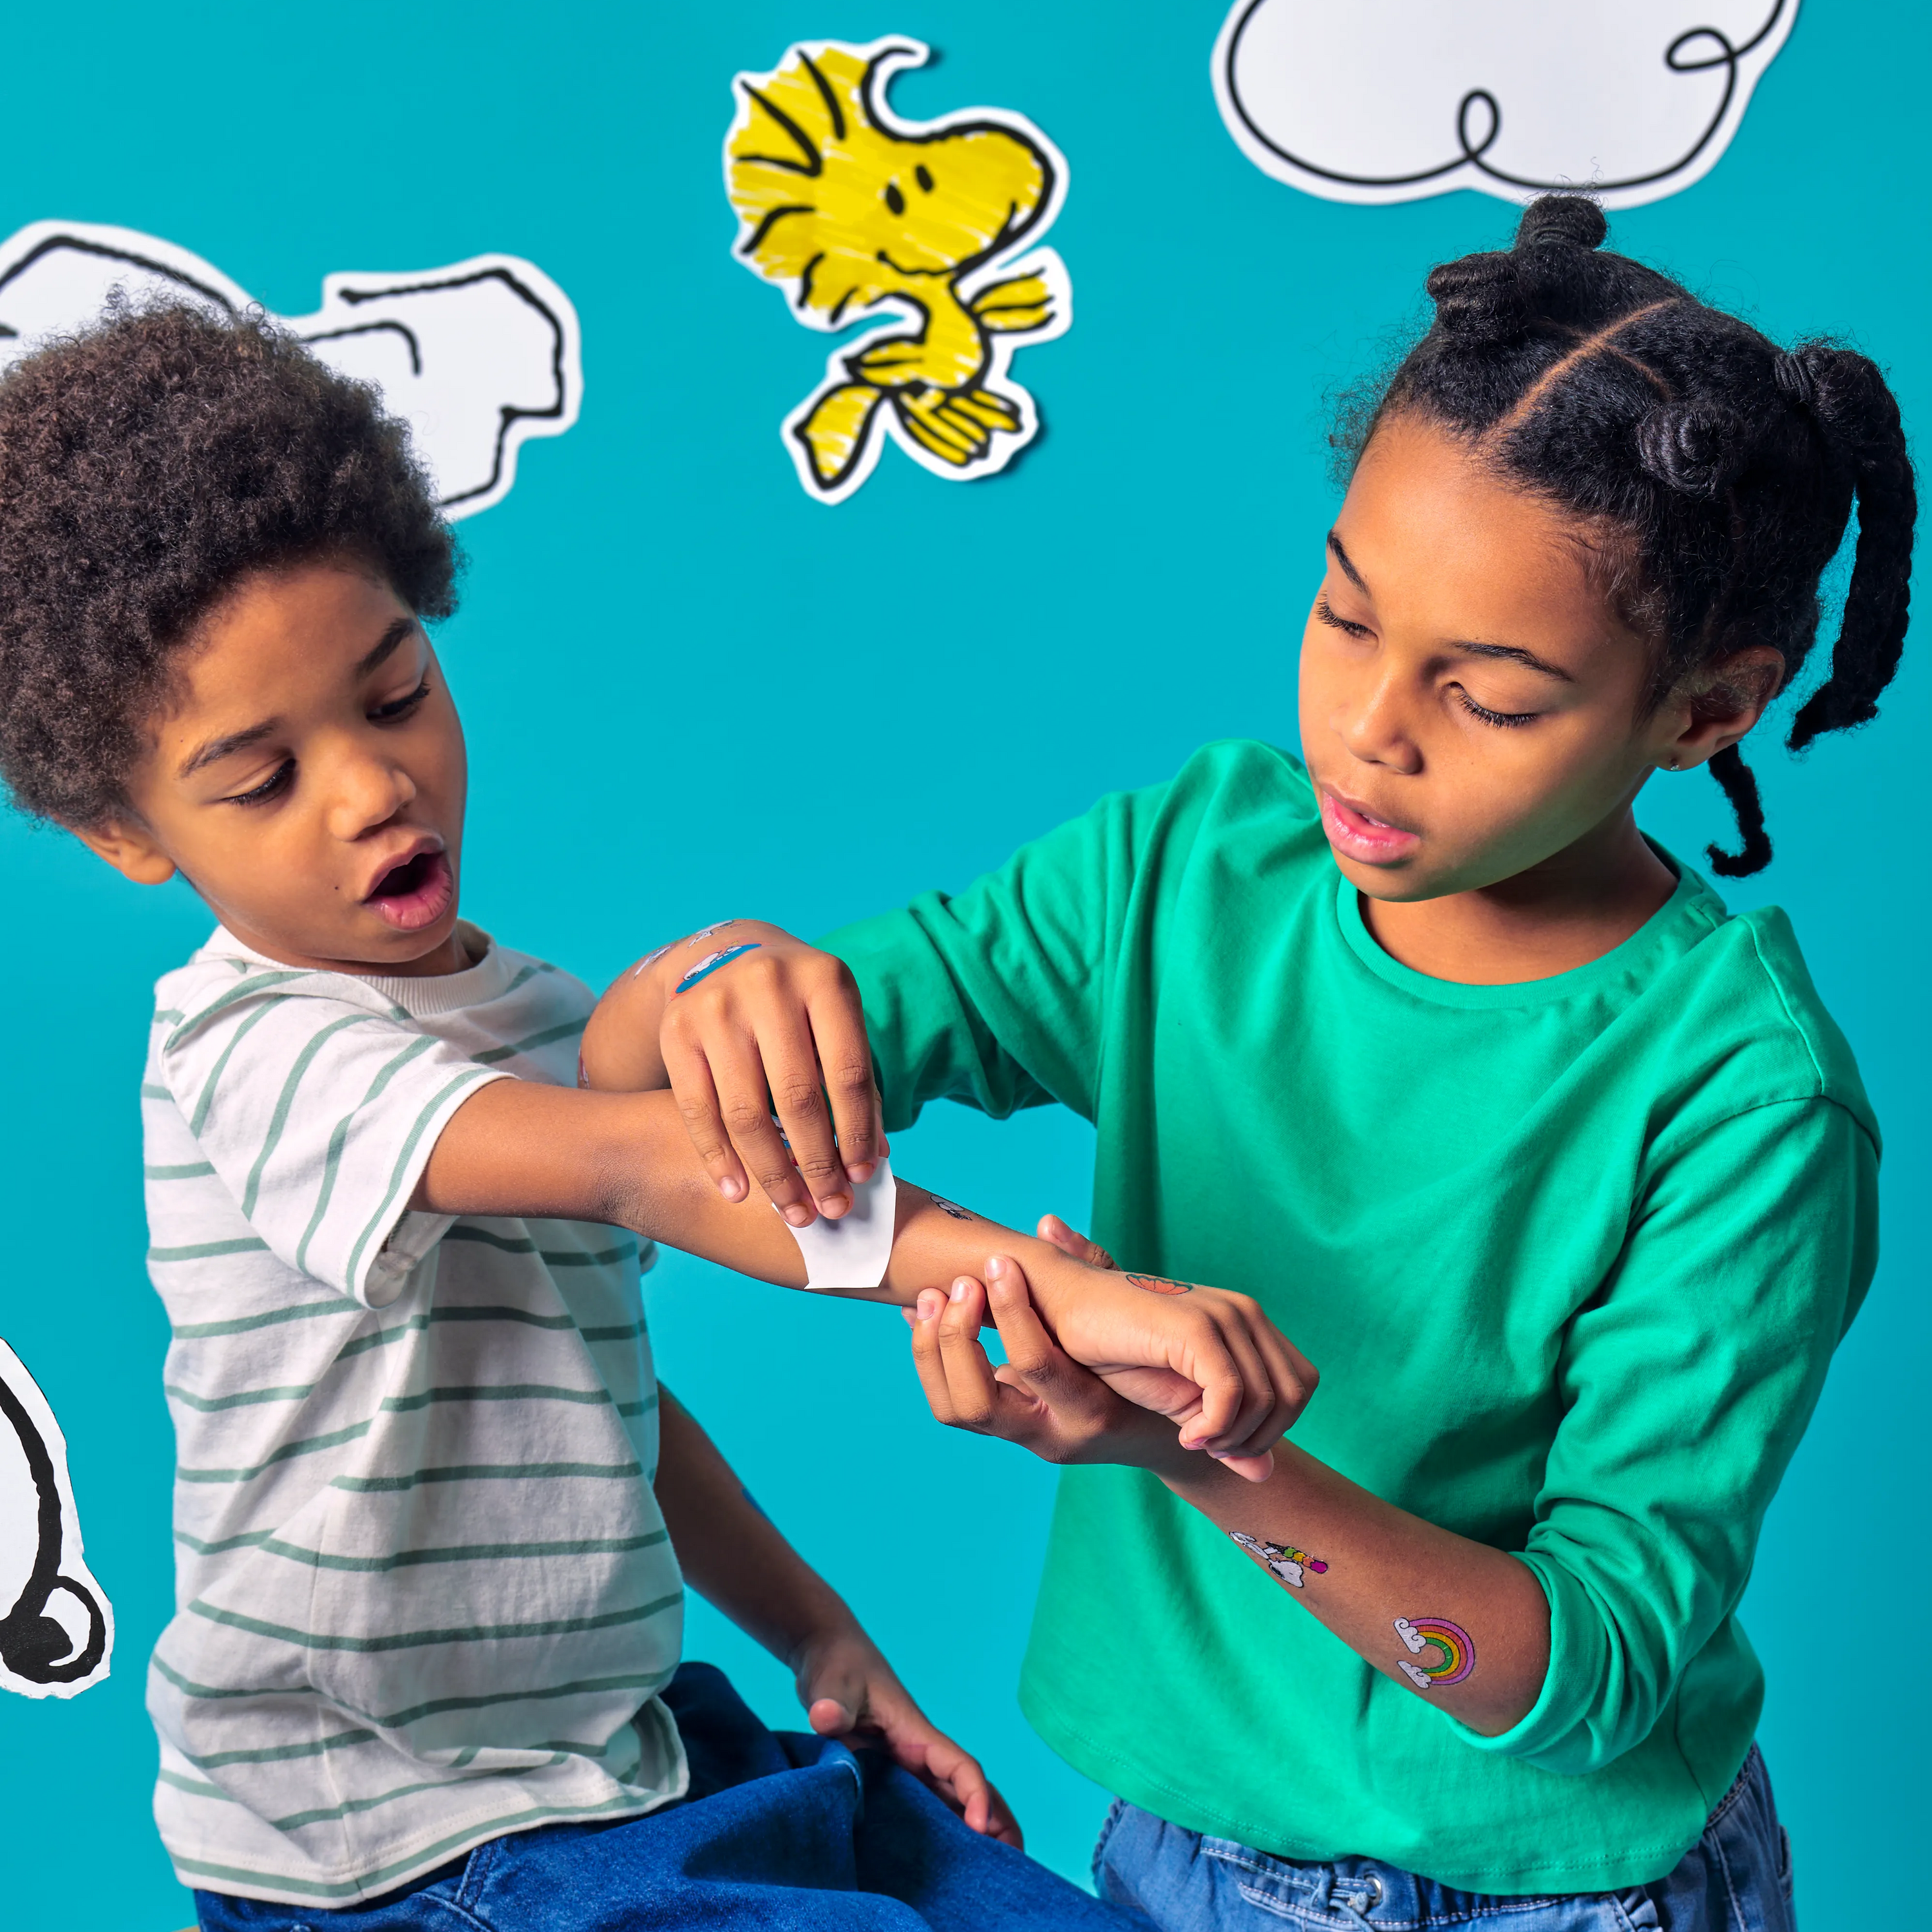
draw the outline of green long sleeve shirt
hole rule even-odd
[[[1024,1709],[1046,1740],[1088,1776],[1179,1825],[1299,1859],[1371,1855],[1466,1889],[1511,1894],[1600,1890],[1660,1876],[1694,1841],[1746,1756],[1762,1698],[1762,1669],[1736,1616],[1764,1514],[1875,1266],[1877,1130],[1847,1044],[1822,1006],[1781,912],[1732,915],[1688,868],[1670,902],[1624,944],[1575,971],[1515,986],[1468,986],[1408,970],[1379,949],[1329,856],[1305,772],[1285,752],[1234,742],[1205,748],[1169,784],[1109,798],[954,897],[936,892],[830,938],[861,982],[891,1129],[945,1096],[993,1114],[1058,1100],[1097,1126],[1094,1232],[1125,1265],[1250,1292],[1322,1372],[1295,1440],[1391,1503],[1526,1562],[1549,1598],[1551,1662],[1537,1705],[1507,1734],[1486,1738],[1370,1669],[1203,1519],[1140,1470],[1083,1467],[1064,1472],[1022,1688]]]

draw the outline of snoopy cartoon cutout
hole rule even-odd
[[[43,1394],[11,1348],[0,1341],[0,1688],[34,1698],[70,1698],[107,1676],[113,1638],[112,1607],[86,1566],[62,1432]]]
[[[1016,113],[974,107],[919,124],[898,120],[885,100],[893,76],[930,59],[923,43],[889,39],[860,46],[831,40],[794,44],[773,70],[736,75],[737,111],[724,143],[726,190],[741,225],[734,251],[748,270],[784,289],[799,322],[830,332],[882,310],[898,318],[832,353],[822,384],[784,420],[783,436],[803,488],[819,501],[842,502],[870,476],[886,436],[936,476],[964,481],[998,472],[1036,435],[1040,422],[1032,397],[1008,376],[1015,347],[1060,334],[1071,322],[1071,284],[1057,252],[1034,246],[1057,216],[1067,188],[1066,162],[1040,130]]]

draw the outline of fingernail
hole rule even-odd
[[[734,1202],[742,1198],[745,1192],[744,1184],[735,1178],[728,1176],[720,1180],[718,1184],[719,1192],[728,1201]]]
[[[790,1226],[797,1228],[809,1226],[816,1217],[812,1210],[800,1204],[795,1204],[783,1209],[784,1217]]]
[[[944,1299],[937,1289],[926,1289],[920,1292],[917,1304],[919,1320],[928,1322],[936,1317],[944,1306]]]
[[[989,1258],[986,1270],[988,1276],[995,1279],[1003,1277],[1006,1273],[1008,1265],[1004,1258],[996,1256]]]
[[[820,1198],[817,1202],[820,1213],[828,1219],[837,1219],[844,1216],[850,1208],[853,1202],[850,1195],[842,1192]]]
[[[870,1161],[848,1166],[848,1178],[854,1183],[862,1184],[870,1180],[874,1171],[874,1164]]]
[[[948,1298],[950,1302],[956,1304],[964,1300],[968,1292],[968,1284],[964,1277],[956,1280],[950,1287]]]

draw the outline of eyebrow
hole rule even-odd
[[[1562,667],[1543,658],[1526,649],[1514,646],[1457,639],[1449,647],[1463,654],[1486,658],[1516,662],[1541,674],[1566,682],[1575,682],[1574,676]],[[1335,531],[1330,531],[1326,546],[1348,579],[1366,595],[1372,593]]]
[[[270,736],[280,728],[281,720],[273,717],[212,740],[200,747],[179,766],[177,776],[181,780]],[[398,618],[388,626],[377,643],[356,665],[352,675],[358,679],[368,674],[387,660],[418,628],[414,617]]]

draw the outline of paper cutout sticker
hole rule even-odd
[[[498,502],[514,484],[518,449],[530,436],[560,435],[576,422],[582,392],[579,324],[573,306],[550,278],[520,258],[493,254],[434,270],[387,274],[332,273],[324,278],[322,305],[310,316],[278,318],[329,366],[380,388],[386,408],[410,422],[416,453],[434,478],[443,514],[454,520]],[[134,302],[172,299],[232,314],[250,305],[254,298],[226,276],[188,250],[131,230],[43,221],[20,230],[0,244],[0,370],[46,336],[81,328],[98,318],[112,292],[120,288]]]
[[[1058,336],[1072,321],[1071,282],[1054,250],[1013,250],[1050,228],[1064,200],[1066,162],[1040,130],[1019,115],[988,108],[964,109],[924,123],[901,122],[885,100],[894,75],[931,58],[925,44],[896,38],[857,46],[831,40],[795,44],[773,70],[735,76],[737,111],[724,142],[725,188],[741,224],[734,253],[748,270],[784,289],[800,323],[832,332],[882,309],[898,319],[832,352],[823,384],[784,420],[783,437],[804,488],[821,502],[841,502],[868,478],[887,436],[932,474],[967,481],[999,472],[1036,435],[1040,422],[1033,398],[1008,376],[1016,346]]]
[[[1247,158],[1275,178],[1329,200],[1369,204],[1410,200],[1467,187],[1515,201],[1553,190],[1586,189],[1611,208],[1635,206],[1674,194],[1702,177],[1721,156],[1740,123],[1755,84],[1790,33],[1798,0],[1236,0],[1213,53],[1213,84],[1224,122]]]
[[[113,1614],[106,1598],[86,1566],[62,1432],[43,1394],[12,1350],[0,1341],[0,1688],[35,1698],[74,1696],[108,1676],[113,1640]]]

